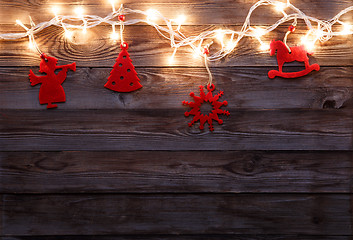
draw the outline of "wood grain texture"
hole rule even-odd
[[[347,235],[352,234],[351,219],[349,215],[351,195],[319,194],[321,195],[309,194],[292,195],[262,194],[258,195],[244,194],[197,195],[193,194],[183,195],[167,194],[139,195],[4,195],[4,211],[3,215],[4,235],[99,235],[122,234],[243,234],[301,234],[324,235]]]
[[[337,108],[353,109],[353,67],[324,67],[318,72],[302,78],[292,80],[277,78],[272,80],[267,77],[268,68],[252,68],[238,67],[236,68],[212,68],[216,88],[214,94],[223,89],[224,95],[220,98],[229,102],[226,108],[257,109],[290,109],[305,108],[310,109]],[[208,76],[205,69],[193,68],[141,68],[137,69],[143,88],[131,93],[118,93],[104,88],[111,68],[80,68],[75,73],[70,72],[63,85],[68,102],[59,105],[59,109],[182,109],[187,109],[180,104],[184,100],[193,100],[188,94],[193,91],[199,96],[199,86],[207,84]],[[29,68],[0,68],[0,109],[30,109],[43,110],[45,106],[40,106],[38,98],[39,86],[31,87],[28,77]],[[38,68],[31,68],[38,74]]]
[[[75,61],[79,67],[112,67],[120,51],[120,43],[115,42],[110,39],[111,27],[107,26],[100,26],[91,29],[84,35],[79,31],[74,32],[73,40],[67,40],[62,29],[57,27],[52,27],[48,28],[36,35],[36,41],[42,51],[57,58],[61,61],[71,62]],[[149,26],[141,26],[135,25],[126,27],[124,33],[125,39],[129,44],[129,53],[135,67],[166,67],[170,66],[175,67],[200,67],[204,68],[204,63],[202,58],[194,58],[194,53],[190,47],[183,47],[179,49],[172,64],[170,62],[170,58],[173,52],[169,40],[163,38],[157,33],[155,29]],[[271,57],[269,53],[259,50],[260,46],[258,40],[251,38],[243,38],[239,43],[234,52],[220,61],[210,62],[210,66],[219,67],[250,66],[265,66],[273,68],[277,66],[276,57]],[[321,66],[353,66],[353,51],[352,47],[353,41],[353,36],[335,36],[330,41],[323,43],[317,43],[314,55],[310,57],[310,63],[317,63]],[[2,41],[0,45],[0,66],[38,66],[40,61],[37,51],[28,50],[28,38],[24,38],[16,41]],[[204,31],[216,29],[220,27],[212,26],[186,26],[182,28],[186,36],[194,36]],[[289,23],[264,36],[263,35],[262,40],[267,43],[274,39],[283,39],[287,30]],[[306,32],[306,27],[298,28],[298,30],[287,39],[290,46],[296,45],[300,45],[301,38]],[[18,28],[14,29],[13,25],[7,25],[2,27],[8,32],[18,32]],[[214,43],[210,49],[211,53],[219,50],[220,45],[215,39]],[[241,26],[222,26],[223,29],[229,28],[235,30],[240,30]],[[287,65],[304,67],[304,64],[295,62]],[[340,28],[335,29],[340,31]]]
[[[179,14],[184,14],[188,16],[187,20],[185,24],[197,25],[208,24],[233,24],[242,25],[249,10],[252,5],[258,1],[254,0],[247,1],[239,0],[224,0],[215,2],[210,0],[176,0],[170,1],[156,0],[145,0],[141,1],[131,0],[124,0],[122,2],[126,8],[142,10],[147,10],[151,8],[156,9],[162,13],[165,17],[172,19],[178,17]],[[53,18],[51,8],[54,3],[46,1],[33,0],[24,2],[17,0],[13,1],[9,0],[2,0],[2,11],[0,13],[0,22],[13,24],[19,17],[23,22],[28,22],[28,15],[31,15],[36,22],[47,21]],[[320,19],[327,20],[333,17],[340,11],[347,7],[351,6],[351,0],[332,1],[316,0],[307,0],[295,1],[290,2],[307,14]],[[98,15],[104,17],[111,12],[111,5],[105,1],[85,0],[84,3],[75,1],[64,0],[57,3],[62,9],[61,14],[69,15],[73,13],[72,10],[76,6],[84,4],[85,9],[85,13]],[[266,8],[264,7],[253,13],[252,24],[273,24],[282,16],[270,7]],[[140,16],[130,16],[135,18]]]
[[[217,90],[226,91],[221,99],[228,101],[229,118],[222,116],[224,125],[215,124],[215,132],[199,131],[198,126],[188,127],[191,117],[185,118],[183,113],[190,108],[181,106],[182,100],[193,100],[188,96],[191,91],[198,93],[198,86],[206,83],[208,79],[202,59],[194,59],[188,46],[178,50],[173,64],[168,63],[172,52],[168,41],[160,36],[151,26],[142,23],[125,27],[124,36],[130,45],[129,52],[144,87],[139,91],[127,94],[112,92],[103,87],[119,52],[119,44],[110,40],[111,26],[103,25],[88,30],[87,35],[75,30],[73,40],[68,41],[59,27],[50,27],[35,36],[41,50],[59,59],[59,65],[76,61],[78,68],[75,73],[70,72],[63,86],[67,96],[67,102],[59,105],[59,109],[49,111],[38,103],[39,87],[30,87],[28,77],[29,68],[38,73],[39,58],[37,53],[28,49],[28,38],[0,43],[0,240],[61,240],[95,239],[99,240],[158,239],[181,240],[185,239],[300,240],[352,239],[353,175],[352,161],[353,105],[353,37],[334,37],[326,43],[318,43],[309,63],[320,63],[321,70],[299,79],[268,79],[267,72],[277,68],[276,58],[258,50],[258,40],[244,38],[232,54],[222,60],[210,64]],[[181,13],[189,16],[182,32],[189,36],[218,28],[239,30],[249,9],[256,1],[230,0],[171,0],[123,0],[125,7],[145,10],[151,8],[159,9],[166,17],[174,18]],[[19,1],[1,0],[0,5],[0,33],[24,31],[14,24],[17,18],[28,24],[28,14],[37,23],[51,19],[52,1]],[[352,5],[352,1],[292,0],[293,4],[307,14],[324,20],[331,18],[344,8]],[[76,5],[84,5],[87,14],[105,16],[112,11],[108,1],[63,1],[58,2],[66,16]],[[270,9],[262,8],[255,12],[251,22],[255,26],[274,24],[280,15]],[[262,38],[266,44],[273,39],[283,39],[289,22]],[[306,29],[299,20],[297,30],[288,39],[290,47],[298,44]],[[285,71],[296,71],[304,67],[299,62],[285,65]],[[346,14],[342,21],[353,22],[353,14]],[[219,43],[215,41],[210,50],[216,51]]]
[[[3,235],[3,204],[4,206],[3,201],[3,196],[5,195],[1,194],[0,195],[0,240]]]
[[[182,192],[252,192],[256,193],[283,192],[303,192],[320,193],[324,192],[351,193],[352,156],[350,152],[277,152],[197,151],[182,151],[178,152],[160,151],[120,151],[116,152],[0,152],[0,192],[5,193],[73,193],[78,192],[99,193],[144,192],[149,193]]]
[[[222,125],[215,124],[215,131],[201,130],[196,126],[190,127],[186,124],[192,119],[184,117],[183,110],[174,111],[168,110],[110,110],[80,111],[60,110],[50,111],[43,109],[42,111],[8,110],[1,111],[0,125],[1,129],[0,138],[0,151],[51,151],[74,150],[93,150],[97,151],[122,150],[258,150],[352,150],[352,120],[351,111],[337,110],[283,110],[235,111],[230,110],[231,114]]]
[[[119,235],[113,236],[63,236],[26,236],[6,237],[0,238],[2,240],[83,240],[81,239],[88,240],[202,240],[206,239],[211,240],[232,240],[230,239],[239,240],[297,240],[295,239],[302,240],[351,240],[351,236],[326,236],[304,235],[300,234],[296,235],[263,235],[255,234],[257,235],[231,234],[220,234],[214,235],[210,234],[194,235],[151,235],[143,234],[145,235],[127,235],[123,236]]]

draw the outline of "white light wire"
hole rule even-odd
[[[308,29],[307,37],[308,33],[316,32],[316,38],[312,40],[313,44],[318,40],[322,42],[327,41],[334,36],[342,35],[342,33],[332,31],[332,26],[337,23],[344,26],[344,24],[340,19],[341,16],[353,10],[353,6],[348,7],[340,12],[330,20],[322,20],[306,15],[300,10],[291,4],[288,0],[284,3],[280,1],[270,0],[260,0],[253,5],[250,9],[243,25],[240,31],[236,31],[228,29],[222,30],[223,36],[231,36],[231,42],[236,35],[234,42],[229,47],[222,43],[219,50],[205,57],[207,61],[216,61],[221,59],[226,56],[234,50],[240,40],[244,37],[255,37],[262,45],[261,36],[269,33],[285,22],[299,19],[303,19]],[[149,11],[134,10],[121,6],[118,11],[114,11],[103,18],[95,15],[88,15],[76,16],[70,15],[66,16],[62,15],[57,15],[49,21],[36,24],[31,23],[31,28],[25,28],[26,32],[22,33],[8,33],[0,34],[0,40],[14,40],[26,37],[30,39],[36,48],[40,51],[34,40],[34,35],[51,26],[55,26],[62,27],[65,31],[68,29],[87,29],[95,27],[103,23],[114,26],[118,23],[112,19],[119,16],[123,10],[124,15],[133,14],[138,14],[145,15],[147,19],[130,19],[120,24],[120,30],[121,40],[123,43],[123,38],[122,34],[124,25],[131,25],[139,23],[145,23],[154,27],[160,35],[169,40],[172,48],[174,48],[173,55],[174,56],[178,48],[185,46],[190,46],[196,54],[202,56],[201,48],[204,41],[208,39],[212,39],[216,38],[220,31],[218,30],[206,31],[194,36],[186,37],[181,31],[181,24],[171,19],[166,18],[159,11],[154,11],[154,17],[165,22],[162,26],[149,19]],[[260,37],[256,32],[256,29],[251,26],[250,22],[253,11],[259,7],[270,5],[274,7],[278,6],[279,4],[284,5],[284,9],[280,11],[284,16],[269,27],[262,29],[262,33]],[[291,9],[295,13],[287,14],[284,10]],[[71,24],[76,21],[80,21],[84,24]],[[352,30],[345,34],[353,34]]]

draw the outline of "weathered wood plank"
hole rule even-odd
[[[1,194],[0,195],[0,240],[2,235],[3,237],[3,217],[2,219],[3,213],[3,204],[4,206],[3,201],[3,196],[5,195]]]
[[[111,67],[114,63],[120,51],[119,44],[110,39],[111,27],[105,26],[101,26],[89,30],[85,36],[80,31],[76,31],[72,41],[66,39],[62,29],[57,27],[51,27],[36,35],[36,40],[42,51],[63,61],[71,62],[76,61],[78,66],[93,67]],[[129,51],[133,64],[137,67],[154,66],[179,66],[188,67],[193,66],[204,67],[203,58],[195,58],[190,47],[186,47],[180,48],[175,56],[174,62],[170,64],[170,58],[173,51],[168,40],[161,37],[154,28],[147,26],[127,26],[124,31],[125,39],[130,44]],[[352,36],[338,36],[325,43],[317,43],[315,53],[310,59],[311,64],[316,62],[321,66],[353,66],[353,61]],[[277,66],[276,57],[272,57],[266,52],[259,50],[259,43],[256,39],[248,38],[244,38],[240,42],[234,52],[223,60],[209,63],[213,66],[267,66],[272,68]],[[0,48],[0,66],[38,66],[40,61],[37,51],[28,50],[28,38],[15,41],[1,41]],[[183,32],[188,36],[196,35],[205,30],[210,30],[218,28],[240,30],[240,26],[223,26],[219,27],[213,26],[206,27],[202,26],[187,26],[183,28]],[[273,39],[283,39],[289,23],[262,37],[264,43],[268,43]],[[300,39],[306,32],[306,27],[298,28],[295,34],[290,35],[288,42],[289,46],[296,45],[300,45]],[[219,50],[219,44],[215,39],[214,44],[211,48],[211,53]],[[8,33],[17,30],[11,25],[2,26]],[[302,63],[295,62],[290,65],[305,67]]]
[[[303,240],[351,240],[351,236],[330,236],[300,235],[302,234],[296,235],[254,235],[227,234],[214,235],[208,234],[200,235],[167,235],[148,235],[144,235],[118,236],[82,236],[20,236],[6,237],[0,238],[2,240],[83,240],[81,239],[90,240],[201,240],[207,239],[210,240],[228,240],[232,239],[241,240],[289,240],[287,239],[296,240],[294,239]]]
[[[227,107],[247,109],[274,109],[309,108],[313,109],[332,108],[353,108],[352,100],[353,94],[353,68],[349,67],[324,67],[318,72],[299,79],[292,80],[277,78],[272,80],[267,77],[268,68],[213,68],[212,71],[217,89],[215,93],[219,90],[224,90],[224,95],[220,98],[229,102]],[[138,91],[130,93],[119,93],[103,88],[112,69],[108,68],[80,68],[74,73],[69,73],[67,78],[63,84],[68,102],[59,105],[59,109],[114,109],[118,108],[131,109],[154,109],[158,108],[167,109],[186,109],[181,104],[183,100],[193,100],[188,94],[192,91],[199,94],[199,85],[205,85],[209,79],[205,69],[191,68],[141,68],[137,69],[143,88]],[[46,107],[40,105],[38,100],[39,86],[31,87],[28,78],[29,68],[0,68],[0,109],[42,109]],[[38,68],[32,69],[38,74]]]
[[[350,152],[276,152],[194,151],[171,152],[167,151],[146,151],[130,152],[121,151],[117,152],[0,152],[0,193],[64,193],[87,192],[91,193],[142,192],[215,192],[219,193],[226,192],[268,192],[305,192],[317,193],[324,192],[351,193],[352,156]]]
[[[185,24],[193,24],[197,25],[206,24],[241,24],[243,23],[250,8],[257,0],[248,1],[236,0],[232,1],[228,0],[217,1],[205,0],[176,0],[167,2],[162,0],[147,0],[141,1],[131,0],[127,0],[123,2],[126,8],[145,10],[152,8],[157,10],[167,17],[172,19],[177,17],[180,13],[188,16],[187,20]],[[25,2],[21,1],[2,0],[1,3],[0,22],[9,23],[13,23],[19,18],[25,22],[29,21],[27,15],[31,15],[36,22],[47,21],[54,17],[51,10],[53,3],[45,1],[29,1]],[[323,0],[303,0],[301,1],[292,1],[293,4],[307,14],[320,19],[327,20],[332,17],[345,8],[352,5],[351,0],[333,0],[328,2]],[[84,2],[62,1],[58,4],[61,8],[61,14],[69,15],[73,13],[72,9],[79,5],[84,5],[85,13],[98,15],[103,17],[111,12],[111,6],[108,1],[85,0]],[[266,8],[264,7],[255,12],[251,22],[258,24],[273,24],[282,16],[270,7]],[[137,17],[141,18],[141,16],[132,16]]]
[[[169,194],[137,195],[66,195],[5,195],[4,200],[3,219],[4,235],[88,235],[131,234],[252,234],[303,234],[326,235],[352,235],[351,212],[351,196],[347,194],[321,194],[317,195],[299,194],[288,195],[268,194],[256,194],[182,195]]]
[[[0,151],[52,151],[75,150],[96,150],[100,151],[113,150],[248,150],[352,150],[352,110],[265,110],[253,111],[228,109],[231,113],[222,126],[215,123],[215,129],[214,133],[208,131],[208,126],[203,130],[199,130],[197,125],[189,128],[187,124],[193,118],[185,118],[182,110],[124,110],[118,109],[114,110],[76,111],[58,109],[54,111],[42,110],[43,111],[11,110],[2,110],[0,118]]]

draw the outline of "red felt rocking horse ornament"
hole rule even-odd
[[[296,46],[288,48],[285,43],[279,40],[277,41],[273,40],[270,44],[270,55],[273,56],[277,53],[277,59],[279,70],[272,70],[268,72],[268,75],[271,79],[278,76],[285,78],[295,78],[303,76],[308,74],[314,70],[318,71],[321,67],[317,64],[309,65],[309,59],[307,55],[311,55],[314,53],[308,53],[303,45],[299,46]],[[294,62],[292,61],[304,62],[305,66],[304,70],[296,72],[283,72],[282,69],[284,63],[287,62]],[[286,35],[287,36],[289,32],[293,32],[295,28],[292,25]]]

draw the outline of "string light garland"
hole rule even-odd
[[[291,4],[289,0],[285,2],[269,0],[261,0],[255,3],[250,9],[243,25],[240,31],[236,31],[228,29],[219,29],[203,32],[195,36],[186,37],[181,31],[181,27],[186,18],[183,14],[176,19],[169,19],[163,16],[159,11],[152,9],[145,11],[124,8],[122,4],[118,10],[116,10],[114,0],[109,0],[112,7],[112,12],[105,17],[93,15],[85,15],[82,7],[77,7],[75,10],[76,15],[60,15],[58,6],[53,6],[53,12],[55,16],[49,21],[36,24],[31,20],[31,28],[27,27],[19,20],[15,21],[26,31],[22,33],[10,33],[0,34],[0,39],[5,40],[14,40],[26,37],[29,38],[30,47],[41,53],[35,41],[34,35],[48,27],[53,26],[61,27],[65,30],[65,35],[69,40],[72,36],[71,29],[81,29],[84,34],[89,29],[104,23],[112,26],[112,30],[111,38],[116,39],[119,37],[115,30],[115,25],[120,25],[121,32],[123,27],[122,23],[114,20],[115,18],[120,16],[122,12],[126,15],[131,14],[139,14],[145,16],[145,18],[139,19],[129,19],[124,22],[124,25],[131,25],[139,23],[145,23],[154,27],[160,35],[169,40],[171,46],[174,50],[169,61],[172,62],[177,50],[181,47],[188,46],[192,48],[196,56],[203,57],[203,44],[206,39],[217,39],[220,43],[220,49],[207,56],[207,61],[216,61],[226,56],[234,50],[241,39],[245,37],[251,37],[257,39],[260,45],[259,49],[264,51],[269,49],[269,44],[262,41],[261,37],[272,31],[282,24],[288,21],[296,21],[300,19],[304,20],[308,30],[301,42],[305,45],[307,49],[312,50],[317,41],[323,42],[327,41],[334,36],[353,34],[353,26],[340,20],[341,16],[353,10],[353,6],[348,7],[340,12],[330,20],[322,20],[306,15],[302,11]],[[253,12],[260,6],[270,6],[276,11],[282,13],[283,17],[271,26],[265,27],[253,27],[250,20]],[[339,23],[343,29],[340,31],[333,31],[332,26]],[[160,25],[155,22],[161,21],[165,24]],[[290,9],[292,13],[286,14]],[[225,39],[229,39],[226,44]],[[82,23],[75,24],[77,21]]]

